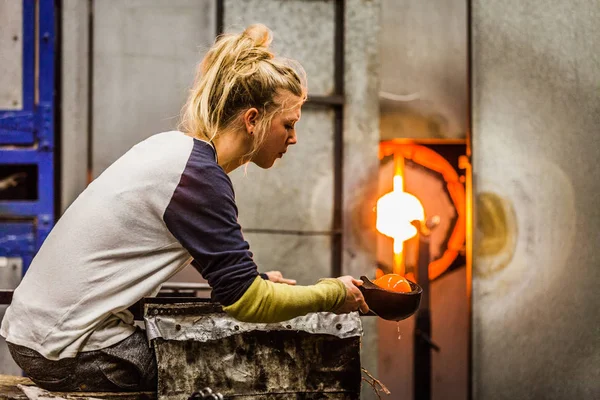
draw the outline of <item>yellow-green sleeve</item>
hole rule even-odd
[[[308,286],[293,286],[269,281],[258,276],[240,299],[231,305],[222,308],[227,314],[241,321],[257,323],[271,323],[284,321],[313,312],[330,311],[334,310],[344,302],[346,297],[346,287],[341,281],[331,278],[322,279],[316,285]]]

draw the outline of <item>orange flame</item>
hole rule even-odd
[[[400,254],[403,249],[403,242],[415,236],[417,232],[416,228],[410,222],[415,220],[424,221],[424,210],[419,200],[415,196],[403,191],[403,180],[402,176],[396,175],[393,179],[393,191],[382,196],[377,202],[377,214],[376,227],[378,231],[385,235],[394,239],[394,254]]]
[[[381,233],[394,239],[393,247],[394,253],[394,272],[404,276],[404,269],[402,253],[403,251],[403,242],[417,235],[417,230],[410,222],[417,220],[422,221],[425,219],[423,206],[416,197],[404,191],[403,173],[404,161],[403,157],[395,155],[394,159],[395,165],[395,175],[393,178],[393,190],[379,198],[377,205],[376,229]]]

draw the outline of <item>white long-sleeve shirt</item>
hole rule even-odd
[[[0,333],[8,342],[30,348],[52,360],[73,357],[80,351],[90,351],[107,347],[124,339],[134,332],[133,318],[127,308],[143,297],[154,294],[163,283],[193,260],[213,289],[213,297],[224,305],[234,304],[259,275],[248,246],[244,240],[238,223],[233,188],[228,176],[217,163],[214,148],[209,144],[174,131],[155,135],[135,146],[95,179],[67,210],[52,230],[31,264],[23,280],[16,290],[2,322]]]

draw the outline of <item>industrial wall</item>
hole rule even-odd
[[[600,171],[597,166],[600,149],[600,1],[533,1],[505,0],[493,2],[474,0],[472,6],[473,171],[477,207],[473,272],[473,387],[475,399],[600,399],[600,297],[598,293],[600,274]]]

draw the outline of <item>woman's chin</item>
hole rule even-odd
[[[276,160],[277,159],[274,159],[270,160],[253,160],[253,163],[259,167],[263,169],[267,169],[271,168],[274,164]]]

